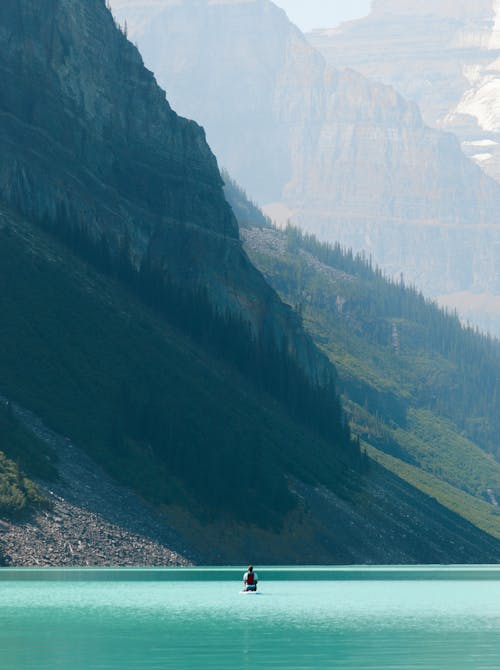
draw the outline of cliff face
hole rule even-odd
[[[196,116],[205,126],[208,138],[224,167],[262,204],[279,204],[284,214],[325,239],[338,241],[370,253],[389,273],[403,274],[431,295],[467,290],[490,290],[497,280],[495,274],[476,271],[485,255],[492,266],[498,262],[500,187],[464,156],[455,136],[426,126],[416,106],[385,85],[369,81],[354,71],[331,68],[278,8],[266,0],[216,3],[187,1],[144,4],[134,0],[112,0],[113,9],[118,20],[124,22],[177,108],[189,116]],[[456,22],[464,24],[463,45],[474,39],[483,24],[462,4]],[[445,11],[430,15],[424,6],[415,20],[416,36],[433,25],[448,25]],[[374,13],[378,21],[400,21],[393,5],[377,4]],[[383,52],[391,67],[397,67],[397,52]],[[488,226],[485,236],[478,235],[479,226]],[[276,219],[278,207],[265,210]],[[472,244],[478,251],[472,259],[468,254]],[[349,51],[346,38],[339,50]]]
[[[497,0],[484,0],[472,3],[441,0],[434,2],[423,2],[380,0],[373,4],[371,14],[362,20],[350,22],[330,31],[317,31],[308,36],[311,43],[322,52],[328,62],[339,67],[353,67],[368,76],[391,85],[408,98],[418,103],[427,124],[455,133],[461,142],[464,152],[475,160],[485,172],[500,180],[500,140],[498,119],[500,67],[497,60],[500,55],[500,6]]]
[[[42,159],[60,178],[69,176],[75,192],[84,190],[93,196],[87,206],[94,218],[101,221],[104,200],[113,202],[107,216],[120,229],[119,199],[124,198],[131,203],[136,211],[145,210],[151,215],[173,218],[237,237],[236,225],[220,191],[221,182],[214,157],[206,144],[203,131],[195,124],[179,117],[172,111],[150,73],[145,70],[138,53],[115,28],[112,18],[101,0],[87,2],[44,0],[36,3],[5,1],[0,8],[3,136],[7,142],[7,125],[23,151],[25,161],[40,166]],[[62,196],[55,177],[43,175],[42,168],[34,180],[26,173],[23,185],[21,157],[13,167],[3,160],[2,191],[7,196],[30,186],[34,192],[43,178],[49,189],[46,206],[53,207]],[[33,209],[32,214],[42,214],[40,196],[19,192],[17,197]],[[43,145],[44,154],[36,153],[36,145]],[[71,207],[71,191],[66,204]]]
[[[151,73],[145,68],[137,50],[117,28],[103,0],[6,0],[0,6],[0,73],[2,80],[0,99],[0,198],[29,218],[50,227],[66,228],[69,234],[91,239],[95,245],[105,245],[116,258],[125,248],[137,268],[146,258],[184,287],[207,286],[212,301],[222,310],[228,308],[252,323],[255,331],[272,332],[279,342],[285,333],[294,351],[313,375],[323,366],[323,359],[311,346],[292,311],[282,303],[247,259],[240,242],[236,220],[223,194],[223,183],[202,127],[174,113]]]
[[[500,190],[464,159],[454,138],[426,128],[416,107],[385,86],[373,83],[353,72],[331,69],[280,9],[267,0],[215,3],[189,0],[173,3],[164,1],[146,5],[134,0],[115,0],[111,4],[119,22],[126,22],[132,38],[137,40],[147,64],[152,68],[177,108],[190,117],[199,118],[206,128],[209,141],[229,172],[262,204],[282,199],[293,210],[327,209],[331,215],[352,219],[372,216],[396,220],[431,222],[496,223],[496,203],[500,201]]]
[[[204,1],[185,0],[173,3],[165,0],[146,5],[138,1],[121,0],[112,3],[113,12],[122,25],[126,20],[131,39],[136,40],[147,65],[154,71],[174,107],[190,118],[199,118],[206,130],[208,140],[222,163],[238,181],[254,195],[265,201],[279,198],[284,185],[291,175],[291,158],[287,149],[288,132],[275,122],[282,109],[287,114],[302,115],[300,108],[286,110],[287,94],[277,90],[278,79],[292,93],[305,73],[292,70],[287,63],[306,58],[305,66],[308,70],[310,55],[320,66],[323,60],[303,43],[298,32],[287,21],[284,12],[269,2],[255,1],[213,3]],[[311,63],[312,72],[317,71],[317,65]]]
[[[436,128],[451,132],[458,138],[463,152],[491,177],[500,181],[500,4],[495,0],[484,0],[480,2],[423,2],[379,0],[373,4],[371,15],[361,20],[347,23],[334,30],[314,32],[308,36],[310,43],[320,50],[328,62],[339,67],[354,67],[365,75],[395,87],[398,91],[419,105],[426,123]],[[500,334],[499,284],[496,268],[500,260],[498,252],[499,239],[496,227],[481,229],[459,227],[455,230],[449,229],[416,231],[408,243],[418,252],[410,258],[406,255],[406,274],[431,295],[439,294],[443,304],[456,309],[466,319],[495,334]],[[403,269],[402,259],[396,247],[388,254],[380,234],[376,233],[377,241],[369,247],[389,271],[395,272],[398,266]],[[365,244],[370,232],[365,231],[357,243]],[[450,251],[461,261],[453,263],[449,257]],[[423,259],[418,270],[415,266],[416,258]]]

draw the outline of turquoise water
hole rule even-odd
[[[500,670],[500,568],[457,569],[259,569],[260,591],[259,595],[239,594],[241,569],[111,570],[0,570],[0,670],[154,670],[286,668],[290,670],[328,669],[373,670],[413,669]]]

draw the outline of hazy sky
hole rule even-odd
[[[272,0],[279,6],[283,8],[287,12],[290,19],[304,31],[312,30],[314,28],[328,28],[333,27],[339,23],[346,20],[357,18],[367,15],[371,4],[371,0]]]

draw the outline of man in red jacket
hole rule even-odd
[[[243,575],[244,589],[246,591],[257,591],[257,586],[258,580],[257,573],[254,573],[253,566],[249,566],[247,572]]]

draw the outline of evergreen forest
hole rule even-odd
[[[326,244],[290,224],[282,231],[256,220],[257,226],[246,226],[243,233],[250,256],[281,296],[301,314],[305,326],[321,349],[328,355],[338,371],[338,387],[353,430],[370,456],[451,508],[495,535],[500,536],[500,450],[500,418],[496,410],[500,384],[500,342],[461,323],[456,314],[446,312],[401,279],[397,281],[384,276],[368,259],[335,245]]]

